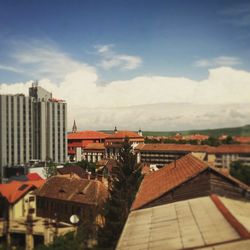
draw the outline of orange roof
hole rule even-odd
[[[119,132],[109,135],[108,135],[107,139],[126,138],[124,137],[133,138],[143,138],[143,136],[141,136],[137,133],[132,131],[117,131]]]
[[[37,173],[31,173],[27,174],[27,176],[28,180],[33,181],[39,180],[43,180],[43,178]]]
[[[182,144],[144,144],[143,146],[139,145],[135,148],[143,152],[144,151],[173,151],[190,152],[205,152],[211,148],[210,146],[204,145],[200,145]]]
[[[236,141],[240,143],[250,143],[250,137],[240,136],[235,136],[233,137],[234,141]]]
[[[38,188],[42,186],[45,182],[45,180],[37,180],[35,181],[25,181],[21,182],[17,181],[13,181],[9,183],[5,184],[0,184],[0,194],[6,198],[10,204],[14,203],[24,196],[27,192],[33,188],[37,189]]]
[[[83,139],[81,140],[88,139],[104,139],[109,136],[107,135],[109,134],[102,133],[104,132],[92,131],[78,131],[80,132],[70,133],[69,133],[67,137],[69,138],[67,139]]]
[[[205,140],[209,138],[210,137],[206,135],[196,134],[192,134],[194,135],[189,135],[184,137],[186,141],[187,140]]]
[[[216,147],[212,147],[207,151],[210,153],[250,153],[250,144],[231,144],[227,145],[226,144]]]
[[[157,171],[145,176],[140,186],[139,190],[133,203],[131,209],[132,210],[138,209],[160,197],[164,194],[170,191],[179,186],[185,182],[196,176],[200,173],[208,168],[212,169],[221,175],[222,175],[229,179],[244,189],[248,190],[249,187],[234,178],[219,171],[212,167],[208,166],[208,164],[200,160],[191,154],[189,154],[169,164]]]
[[[104,143],[88,143],[90,144],[86,145],[85,150],[94,150],[92,149],[97,150],[105,150],[105,148]]]

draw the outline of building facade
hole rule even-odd
[[[65,162],[67,155],[67,140],[66,136],[67,126],[67,105],[65,101],[61,100],[53,99],[51,93],[39,86],[38,86],[37,82],[32,84],[32,86],[29,90],[29,95],[28,97],[23,94],[9,95],[0,95],[0,162],[1,176],[3,176],[3,167],[7,167],[26,164],[32,159],[43,161],[50,159],[59,163]]]

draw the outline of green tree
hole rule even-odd
[[[230,166],[230,174],[234,177],[238,179],[248,185],[250,185],[250,166],[247,165],[240,161],[234,161],[236,162],[232,162]]]
[[[218,140],[218,138],[210,136],[208,139],[203,141],[202,144],[212,146],[218,146],[222,143]]]
[[[222,139],[222,143],[225,144],[234,144],[238,143],[234,141],[232,136],[227,136],[223,141]]]
[[[136,156],[132,152],[132,148],[127,139],[126,139],[120,151],[118,162],[118,167],[110,189],[110,196],[105,205],[104,210],[105,226],[99,229],[98,236],[98,249],[114,249],[116,245],[125,223],[127,218],[133,201],[141,180],[141,175],[140,171],[137,166],[136,161]]]
[[[50,159],[46,162],[46,163],[43,170],[43,173],[46,179],[54,175],[56,175],[57,168],[55,163]]]

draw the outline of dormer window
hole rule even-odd
[[[66,193],[66,191],[64,189],[60,188],[59,191],[59,193]]]

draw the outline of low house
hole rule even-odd
[[[174,202],[182,200],[216,194],[229,197],[238,198],[250,198],[250,188],[236,179],[213,167],[209,166],[206,162],[202,161],[191,154],[189,154],[167,165],[155,172],[149,174],[145,176],[140,186],[132,206],[131,210],[135,210]]]
[[[1,218],[0,225],[0,236],[5,237],[5,241],[10,245],[15,245],[26,247],[26,249],[33,249],[35,245],[52,243],[55,234],[53,225],[42,218],[37,216],[36,198],[35,191],[45,183],[45,180],[36,180],[34,181],[15,181],[5,184],[0,184],[0,214]],[[73,230],[73,226],[59,223],[60,224],[60,228],[56,234],[61,235]],[[33,175],[28,178],[39,178]]]
[[[38,216],[39,216],[69,223],[71,215],[77,215],[82,223],[85,219],[89,219],[96,220],[99,218],[99,209],[101,208],[108,196],[108,192],[107,189],[102,182],[95,180],[82,179],[76,175],[70,176],[58,175],[60,176],[54,176],[48,179],[46,183],[36,192],[37,198],[37,212]]]

